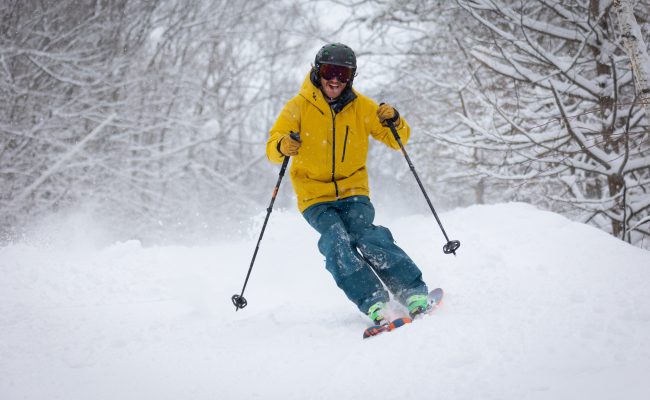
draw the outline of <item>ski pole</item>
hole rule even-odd
[[[456,251],[460,246],[460,241],[456,240],[450,240],[447,235],[426,191],[419,177],[411,160],[406,151],[399,135],[392,121],[387,121],[388,126],[397,142],[422,192],[447,242],[443,247],[443,252],[446,254],[452,254],[456,255]]]
[[[264,233],[277,195],[290,158],[290,157],[286,155],[281,166],[277,182],[274,188],[272,196],[262,228],[258,239],[248,271],[240,294],[234,294],[231,299],[236,309],[236,311],[247,306],[247,301],[243,295],[250,277],[252,270],[260,245]],[[291,132],[290,135],[292,139],[301,142],[299,133]]]

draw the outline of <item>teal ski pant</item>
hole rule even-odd
[[[428,294],[427,285],[423,282],[421,271],[404,251],[395,244],[391,232],[385,227],[372,224],[375,214],[375,210],[367,196],[355,196],[339,200],[314,204],[302,213],[307,222],[321,234],[318,244],[320,252],[325,256],[326,268],[332,275],[338,287],[342,289],[350,300],[355,303],[361,312],[366,313],[371,306],[379,301],[386,302],[390,299],[386,287],[403,305],[409,296],[416,294]]]

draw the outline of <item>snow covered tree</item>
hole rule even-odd
[[[644,107],[646,116],[650,116],[650,57],[648,54],[648,48],[634,14],[633,5],[631,0],[615,0],[613,5],[617,8],[618,19],[621,35],[629,56],[634,74],[636,85],[636,89],[639,95],[639,101]]]
[[[546,202],[555,209],[564,211],[598,226],[627,241],[639,243],[650,235],[650,117],[645,117],[639,91],[635,91],[633,71],[622,44],[622,36],[611,0],[585,0],[576,2],[472,0],[458,0],[458,4],[483,26],[488,34],[473,38],[471,56],[483,66],[480,75],[484,90],[482,99],[493,114],[491,124],[466,117],[465,124],[473,129],[456,139],[463,145],[500,155],[502,161],[483,166],[483,172],[501,179],[519,182],[521,195],[538,204]],[[640,1],[633,12],[643,21],[650,11],[647,1]]]
[[[0,4],[0,96],[3,100],[0,104],[0,207],[0,223],[4,235],[23,224],[25,215],[37,215],[54,210],[70,201],[92,195],[92,181],[101,181],[105,171],[92,155],[112,132],[115,117],[115,105],[121,99],[118,90],[123,75],[127,68],[126,57],[132,55],[145,38],[142,34],[150,23],[151,8],[155,2],[144,5],[122,2],[88,4],[82,5],[69,1],[45,3],[34,1],[7,1]],[[137,19],[128,16],[137,15]]]
[[[463,38],[471,34],[479,25],[463,10],[453,2],[412,0],[392,1],[365,0],[354,4],[347,26],[355,22],[372,31],[359,50],[362,59],[368,59],[373,72],[364,69],[359,73],[366,79],[371,74],[378,87],[371,95],[382,101],[393,102],[409,121],[414,132],[407,148],[427,187],[441,207],[454,207],[503,199],[507,186],[499,182],[488,184],[488,178],[477,173],[476,168],[483,156],[481,150],[456,146],[453,138],[458,130],[469,130],[461,122],[457,114],[468,113],[476,106],[474,78],[471,73],[472,66],[467,54],[463,53]],[[388,156],[383,152],[368,160],[376,165],[375,171],[384,171],[383,179],[393,179],[408,196],[417,195],[417,186],[413,185],[411,174],[399,153]],[[391,165],[387,169],[387,157]]]
[[[27,223],[55,211],[87,207],[95,218],[106,220],[121,237],[156,238],[156,233],[171,227],[195,236],[225,232],[226,219],[247,205],[262,206],[254,199],[264,188],[258,184],[259,177],[272,177],[274,172],[263,161],[267,129],[292,88],[286,81],[299,82],[288,67],[310,42],[286,28],[300,29],[302,7],[284,0],[235,2],[202,0],[182,1],[87,1],[66,0],[51,2],[9,0],[0,3],[0,146],[0,239],[4,241],[19,235]]]

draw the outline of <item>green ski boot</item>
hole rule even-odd
[[[381,302],[377,302],[369,308],[367,315],[372,321],[376,325],[382,325],[385,321],[384,311],[385,307],[385,303]]]
[[[407,300],[407,307],[410,317],[413,318],[428,311],[430,307],[428,297],[425,293],[424,295],[414,295],[410,296]]]

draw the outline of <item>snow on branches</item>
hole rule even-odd
[[[465,118],[464,122],[470,129],[459,142],[482,146],[495,157],[503,156],[503,163],[492,170],[491,175],[507,179],[519,179],[531,194],[544,197],[558,208],[577,215],[627,241],[638,242],[641,237],[650,235],[647,219],[650,214],[650,146],[649,119],[643,119],[645,102],[635,89],[634,80],[639,68],[632,68],[622,43],[626,35],[620,31],[621,23],[617,24],[611,2],[594,0],[567,3],[541,0],[526,2],[487,0],[457,1],[459,5],[482,25],[485,35],[473,39],[470,55],[483,66],[479,77],[491,84],[482,86],[480,91],[486,110],[493,109],[491,125]],[[629,7],[626,21],[634,19]],[[637,51],[642,60],[646,48]],[[648,11],[647,4],[641,4],[642,9]]]

